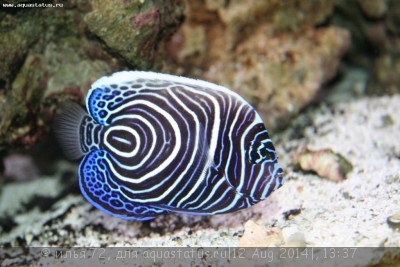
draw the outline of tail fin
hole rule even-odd
[[[72,102],[68,102],[63,104],[56,115],[53,128],[56,137],[59,142],[64,153],[67,157],[72,160],[81,158],[84,154],[81,148],[81,137],[80,128],[83,118],[88,115],[85,110],[76,103]]]

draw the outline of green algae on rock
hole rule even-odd
[[[180,1],[168,2],[168,6],[162,1],[92,1],[88,2],[74,1],[66,1],[61,8],[6,8],[0,12],[0,93],[0,150],[8,150],[13,148],[30,146],[49,132],[51,119],[58,103],[68,99],[80,101],[93,81],[113,70],[122,69],[128,65],[140,68],[148,68],[153,65],[156,46],[159,40],[170,35],[181,22],[183,9]],[[91,30],[107,44],[109,51],[104,51],[97,39],[90,34]],[[22,1],[14,1],[15,5]],[[117,55],[118,59],[111,55]]]
[[[23,147],[30,146],[37,142],[45,133],[49,131],[49,123],[53,113],[59,103],[68,99],[78,101],[82,100],[90,84],[98,77],[110,71],[109,63],[97,59],[91,60],[79,54],[87,45],[83,40],[81,48],[75,47],[68,43],[67,39],[61,39],[59,43],[50,42],[44,49],[43,54],[33,52],[28,55],[22,67],[12,83],[11,88],[3,97],[3,102],[0,106],[0,111],[2,115],[0,118],[0,149],[5,149],[11,147]]]
[[[0,88],[3,89],[9,90],[13,79],[21,66],[22,65],[30,47],[37,39],[43,29],[40,21],[34,19],[36,12],[30,12],[33,14],[27,13],[24,18],[21,14],[14,16],[7,14],[1,14],[0,19]]]
[[[165,37],[173,33],[180,24],[182,19],[183,11],[183,6],[181,0],[170,1],[166,2],[162,1],[106,1],[102,1],[92,2],[94,10],[85,16],[85,21],[90,31],[99,37],[113,53],[121,57],[130,65],[139,69],[149,69],[153,64],[155,54],[154,52],[160,38]]]

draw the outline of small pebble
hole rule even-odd
[[[400,174],[391,174],[393,175],[389,175],[385,177],[385,180],[387,184],[389,184],[396,183],[400,181]]]
[[[286,247],[306,247],[306,243],[304,233],[300,232],[295,232],[297,233],[292,234],[288,239],[283,246]]]
[[[25,236],[26,244],[29,245],[30,245],[32,241],[34,236],[30,233],[26,233]]]
[[[250,220],[245,223],[244,228],[245,228],[244,233],[239,242],[239,247],[275,247],[280,246],[283,242],[283,238],[282,233],[280,229],[275,227],[270,228],[265,226],[260,225],[251,220]]]
[[[352,164],[345,158],[339,154],[334,152],[330,149],[323,149],[316,151],[311,151],[306,148],[302,148],[296,154],[292,156],[293,161],[299,165],[301,170],[306,171],[310,171],[314,172],[319,176],[337,182],[343,181],[346,178],[347,174],[353,170]]]
[[[392,215],[387,218],[387,222],[391,228],[397,229],[400,228],[400,212],[399,212]]]
[[[37,167],[34,162],[33,158],[31,156],[22,154],[10,154],[4,158],[4,169],[5,167],[4,174],[5,178],[16,181],[28,181],[38,179],[39,175],[39,171]]]

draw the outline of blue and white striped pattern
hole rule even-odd
[[[226,88],[202,81],[159,73],[134,71],[116,73],[111,76],[101,78],[94,83],[87,96],[86,103],[89,115],[75,105],[70,106],[57,119],[56,131],[63,147],[72,158],[84,156],[79,167],[79,180],[81,191],[88,201],[98,208],[109,214],[126,219],[143,220],[152,219],[157,215],[169,212],[206,215],[231,212],[248,207],[264,199],[283,184],[283,172],[277,162],[276,152],[260,117],[252,107],[238,95]]]

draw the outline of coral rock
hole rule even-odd
[[[245,223],[245,231],[239,242],[239,247],[275,247],[281,245],[283,241],[282,231],[278,228],[268,228],[257,224],[251,220]]]
[[[121,57],[130,64],[135,67],[141,69],[147,69],[151,67],[154,59],[154,52],[160,38],[168,36],[168,33],[172,33],[180,24],[182,17],[183,7],[181,1],[177,0],[172,2],[154,1],[99,1],[93,2],[94,10],[86,15],[84,19],[90,31],[97,35],[107,46],[113,52]]]

